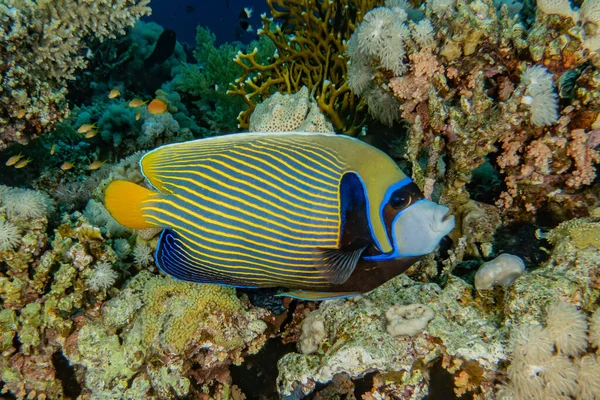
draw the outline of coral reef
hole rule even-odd
[[[309,99],[308,90],[305,85],[299,91],[294,94],[284,95],[280,93],[276,93],[263,102],[257,105],[250,118],[249,127],[249,132],[283,132],[292,131],[333,133],[333,127],[325,118],[321,112],[317,104]]]
[[[0,42],[0,68],[3,72],[1,81],[0,114],[0,151],[13,141],[24,143],[51,129],[57,121],[67,116],[70,109],[65,101],[67,80],[73,79],[75,71],[86,66],[86,40],[95,38],[101,40],[125,33],[125,28],[133,25],[137,19],[150,13],[149,0],[127,1],[102,0],[84,4],[74,0],[62,0],[58,2],[45,1],[40,3],[33,1],[7,0],[0,4],[1,37]]]
[[[147,271],[128,271],[132,234],[128,229],[119,233],[127,238],[116,239],[109,229],[110,217],[102,205],[91,199],[84,213],[65,214],[51,239],[48,230],[48,205],[43,202],[38,214],[29,212],[40,205],[34,201],[27,207],[19,206],[8,223],[6,219],[15,200],[45,198],[41,193],[0,186],[0,226],[12,225],[10,243],[0,250],[0,350],[4,353],[0,363],[0,375],[5,390],[20,398],[32,397],[59,398],[65,396],[61,375],[65,373],[55,360],[58,356],[75,368],[74,378],[83,397],[138,398],[146,397],[166,399],[204,391],[210,393],[232,385],[226,368],[232,363],[239,364],[245,355],[257,353],[268,337],[266,332],[271,316],[269,311],[251,306],[247,301],[237,297],[234,288],[186,283],[154,275]],[[135,274],[123,287],[123,278]],[[213,388],[213,379],[220,383]]]
[[[309,342],[300,348],[304,354],[288,354],[279,361],[278,387],[281,395],[297,399],[314,390],[318,383],[326,383],[343,373],[354,382],[377,370],[369,399],[384,396],[411,399],[421,399],[431,390],[428,381],[436,369],[441,368],[450,374],[457,397],[468,393],[476,398],[495,398],[496,387],[504,378],[502,365],[506,365],[511,351],[510,341],[524,340],[519,328],[547,321],[556,345],[556,351],[548,343],[546,356],[556,357],[558,353],[578,356],[577,360],[568,360],[566,374],[575,369],[573,363],[583,363],[595,372],[596,359],[591,355],[581,357],[584,347],[598,342],[598,311],[591,321],[594,325],[587,339],[585,318],[572,306],[567,312],[562,305],[545,315],[546,306],[555,302],[565,302],[576,305],[588,314],[597,311],[600,256],[596,248],[590,245],[578,249],[565,228],[557,228],[551,235],[555,244],[548,261],[534,270],[523,273],[512,285],[501,290],[476,292],[463,280],[450,274],[444,288],[434,283],[419,283],[403,275],[362,296],[345,300],[326,301],[306,318],[300,339]],[[398,321],[410,326],[414,320],[422,322],[418,329],[411,329],[407,336],[394,336],[397,326],[392,323],[399,310],[406,314],[406,306],[413,320],[404,318]],[[525,366],[514,361],[518,355],[512,354],[513,363],[508,372],[510,380],[517,379],[520,385],[525,378],[521,372]],[[532,375],[530,379],[560,385],[572,376],[544,376]],[[581,226],[585,233],[599,224],[596,219],[571,222],[574,229]],[[571,334],[570,327],[577,331],[577,335]],[[537,332],[535,326],[527,334]],[[576,385],[574,377],[569,385]]]
[[[587,354],[588,342],[588,324],[583,313],[573,306],[563,302],[557,302],[547,307],[546,327],[535,324],[521,326],[513,333],[511,362],[507,372],[509,380],[508,384],[502,385],[498,395],[499,399],[527,398],[534,400],[560,397],[565,398],[576,398],[581,400],[594,399],[600,397],[600,386],[597,377],[600,372],[600,363],[595,354]],[[596,311],[593,318],[600,315],[600,311]]]
[[[599,116],[598,55],[589,51],[598,25],[596,9],[592,0],[586,0],[579,11],[586,24],[584,30],[575,25],[578,19],[556,16],[556,2],[548,2],[538,10],[530,27],[500,1],[478,0],[473,2],[451,1],[429,1],[416,10],[407,2],[388,1],[384,7],[369,11],[348,42],[349,67],[348,82],[353,91],[367,101],[370,113],[386,124],[403,118],[411,123],[406,152],[413,167],[413,178],[424,185],[426,193],[440,193],[441,199],[456,210],[471,198],[466,185],[470,183],[475,169],[488,161],[503,176],[505,190],[492,200],[516,219],[531,219],[538,210],[550,210],[560,220],[586,215],[590,204],[598,203],[597,194],[588,186],[594,181],[599,155],[600,135],[594,122]],[[427,155],[427,170],[423,171],[419,164],[421,154]]]
[[[84,392],[95,397],[140,398],[150,396],[162,399],[181,397],[194,393],[193,385],[208,383],[214,379],[224,384],[232,383],[227,371],[228,364],[239,364],[245,354],[254,354],[261,348],[267,337],[264,333],[268,325],[261,319],[268,315],[267,311],[255,308],[251,309],[236,297],[234,289],[213,285],[200,285],[175,281],[171,278],[155,277],[146,271],[135,276],[120,293],[102,305],[96,318],[88,318],[77,331],[67,338],[64,349],[66,358],[74,365],[84,367]]]
[[[262,64],[258,59],[258,47],[247,53],[238,53],[234,60],[243,70],[243,74],[232,84],[228,94],[241,96],[248,107],[238,117],[239,127],[247,129],[250,116],[257,104],[269,97],[275,91],[285,94],[291,94],[299,91],[302,86],[306,86],[321,110],[329,119],[337,131],[349,134],[357,134],[363,121],[363,106],[357,97],[351,91],[346,81],[347,61],[342,55],[345,51],[345,43],[368,10],[382,3],[378,0],[362,0],[350,2],[346,4],[332,1],[323,2],[315,0],[268,0],[272,18],[262,16],[263,28],[257,33],[270,39],[275,46],[277,53],[265,55],[270,58]],[[283,20],[283,26],[276,25],[274,20]]]

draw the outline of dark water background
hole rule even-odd
[[[241,41],[247,43],[256,37],[256,30],[263,25],[259,14],[268,12],[268,6],[265,0],[229,0],[229,7],[226,6],[227,0],[152,0],[150,6],[153,10],[151,17],[143,17],[143,21],[153,21],[164,27],[175,31],[180,42],[186,42],[191,45],[195,44],[195,32],[197,24],[207,27],[216,35],[217,44],[235,41],[235,32],[239,22],[238,18],[241,10],[245,7],[252,7],[254,11],[249,22],[254,29],[254,33],[243,34]],[[188,6],[194,7],[194,11],[188,12]]]

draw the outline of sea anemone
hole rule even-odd
[[[435,36],[434,31],[433,25],[431,24],[430,20],[425,18],[414,25],[414,26],[411,32],[411,36],[416,43],[423,48],[431,47],[434,43]]]
[[[17,226],[12,223],[8,221],[0,221],[0,251],[6,251],[14,249],[18,244],[21,238],[21,234],[20,230]]]
[[[579,363],[578,389],[577,400],[594,400],[600,398],[600,361],[597,355],[589,354],[582,357]]]
[[[555,343],[557,351],[568,356],[577,356],[586,350],[587,346],[587,324],[585,316],[575,306],[562,302],[556,302],[548,307],[547,324],[546,330]]]
[[[153,256],[153,251],[151,247],[146,244],[142,242],[137,242],[133,250],[134,263],[140,267],[146,267],[152,263],[154,259]]]
[[[119,259],[123,259],[127,257],[127,256],[131,254],[131,247],[127,240],[120,238],[122,239],[118,239],[114,240],[113,244],[113,248]]]
[[[18,188],[10,188],[4,191],[3,200],[8,216],[12,217],[31,218],[39,218],[47,215],[49,211],[53,206],[49,198],[37,191]]]
[[[110,263],[100,263],[93,268],[91,275],[87,278],[86,282],[89,286],[91,290],[96,291],[103,291],[107,289],[113,285],[117,279],[118,275],[111,267]]]
[[[589,335],[589,340],[590,344],[600,350],[600,308],[595,311],[590,320]]]

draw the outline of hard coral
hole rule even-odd
[[[229,94],[242,96],[249,108],[238,116],[239,127],[247,128],[249,117],[258,103],[270,96],[273,90],[289,94],[297,92],[302,86],[306,86],[313,95],[320,109],[329,118],[335,129],[350,134],[357,134],[364,116],[362,111],[363,107],[359,100],[350,90],[346,81],[347,61],[343,55],[345,51],[345,43],[366,12],[376,5],[381,4],[381,0],[357,0],[350,2],[344,2],[309,0],[268,0],[272,18],[263,17],[263,27],[258,33],[267,37],[275,44],[276,53],[267,64],[260,64],[256,59],[258,50],[245,54],[239,52],[234,61],[242,67],[245,73],[232,85]],[[274,25],[274,19],[285,21],[283,26]]]
[[[369,105],[369,112],[386,124],[402,118],[411,123],[405,156],[412,165],[412,179],[423,187],[427,195],[438,193],[441,200],[457,210],[472,196],[467,187],[472,181],[474,170],[488,162],[504,180],[504,192],[489,200],[510,212],[510,218],[531,219],[539,209],[555,212],[558,221],[587,214],[597,195],[591,185],[597,175],[600,138],[592,123],[599,118],[600,102],[600,72],[596,55],[590,54],[584,43],[596,25],[594,11],[585,28],[586,36],[573,20],[537,12],[532,26],[528,26],[501,1],[483,0],[471,1],[428,1],[417,11],[406,2],[388,0],[385,7],[369,11],[347,44],[350,59],[349,84]],[[392,37],[396,38],[394,45],[382,50],[379,45]],[[423,171],[419,162],[427,156],[427,169]],[[595,1],[587,0],[582,6],[590,7]],[[393,65],[389,62],[391,57],[399,61]]]
[[[69,111],[65,101],[67,82],[74,78],[74,71],[86,67],[86,58],[83,54],[86,47],[86,40],[96,38],[101,40],[121,34],[140,17],[150,13],[149,0],[102,0],[91,2],[82,2],[75,0],[45,1],[18,0],[8,0],[0,2],[0,68],[3,72],[0,82],[1,91],[0,102],[0,151],[13,141],[23,143],[51,129],[57,121],[66,116]]]

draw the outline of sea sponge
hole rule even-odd
[[[20,230],[17,226],[12,223],[8,221],[0,221],[0,251],[4,252],[5,251],[13,250],[19,243],[21,239],[21,234]]]
[[[525,270],[525,264],[521,258],[510,254],[501,254],[493,260],[483,263],[478,270],[475,276],[474,282],[476,290],[488,290],[497,285],[501,285],[508,288]]]
[[[408,336],[413,335],[425,329],[430,321],[434,316],[434,310],[427,306],[420,304],[412,304],[403,306],[399,305],[392,306],[386,311],[387,325],[387,330],[389,334],[393,336],[408,335]]]
[[[562,302],[556,302],[548,307],[547,314],[547,325],[546,330],[555,343],[557,351],[568,356],[577,356],[584,352],[587,347],[587,329],[588,327],[585,316],[575,306]]]
[[[311,354],[316,353],[321,343],[325,338],[327,334],[326,331],[323,318],[315,313],[311,313],[302,323],[302,332],[298,344],[299,351],[304,354]]]
[[[522,98],[521,103],[530,107],[531,111],[531,120],[534,125],[539,126],[546,126],[555,123],[558,119],[558,96],[554,90],[553,81],[553,76],[546,68],[539,65],[527,68],[521,77],[522,83],[526,85],[525,96]]]

